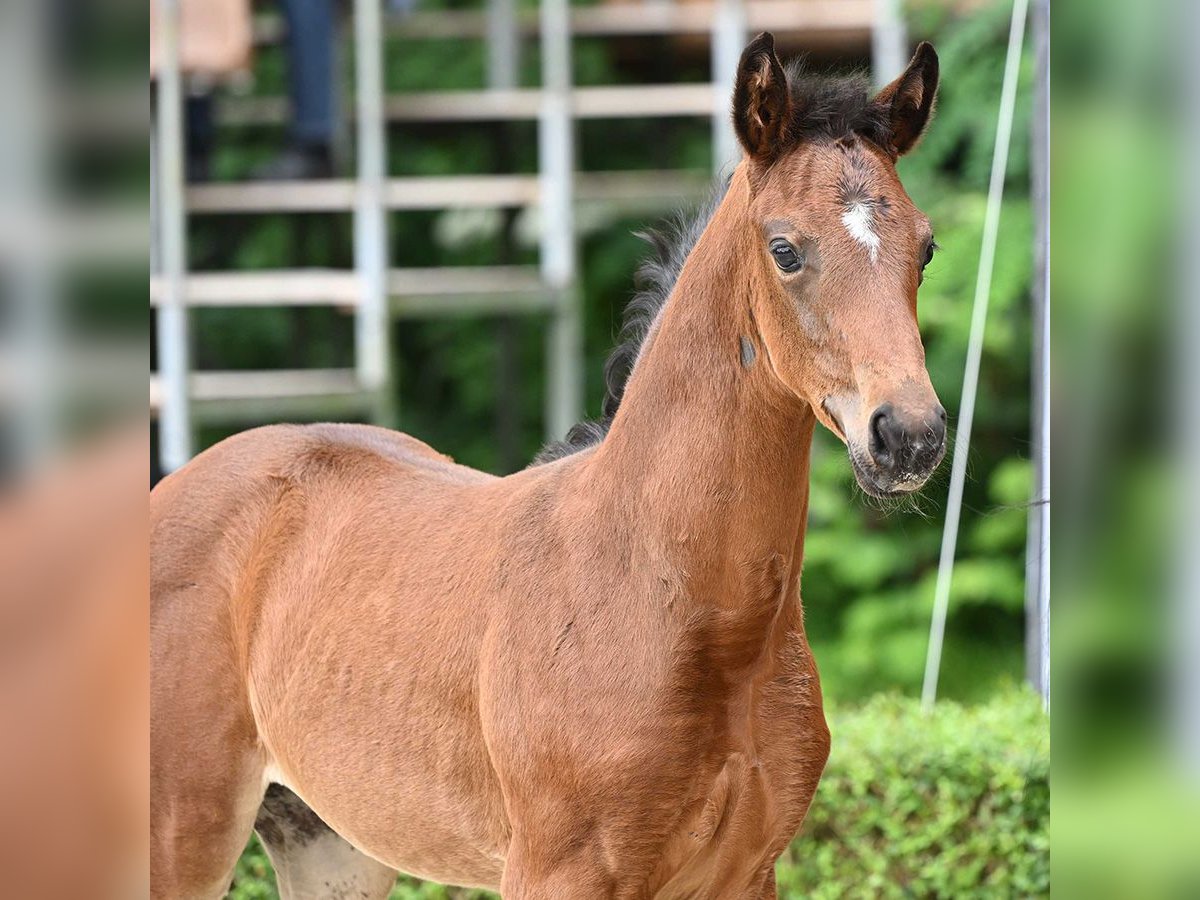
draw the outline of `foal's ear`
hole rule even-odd
[[[791,97],[786,75],[774,49],[774,39],[771,33],[765,32],[760,34],[746,47],[740,59],[733,97],[733,119],[737,136],[749,156],[758,162],[770,163],[786,146],[791,110]]]
[[[937,54],[930,43],[922,42],[917,48],[904,73],[880,92],[872,103],[883,112],[890,124],[891,148],[898,157],[904,155],[916,145],[930,120],[939,83],[939,64]]]

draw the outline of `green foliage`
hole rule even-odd
[[[931,484],[915,509],[879,508],[857,493],[843,447],[822,432],[815,443],[803,586],[807,631],[835,708],[833,756],[803,833],[777,868],[781,897],[1038,896],[1047,893],[1048,733],[1036,700],[1010,689],[1022,671],[1023,552],[1030,473],[1028,462],[1028,308],[1033,220],[1028,200],[1029,60],[1025,60],[992,291],[941,685],[943,696],[985,703],[973,709],[944,702],[930,719],[895,694],[856,706],[876,690],[916,694],[921,681],[942,519],[943,480]],[[927,271],[918,308],[931,378],[954,422],[967,339],[1011,4],[997,0],[962,14],[941,2],[914,3],[913,34],[932,38],[940,53],[943,80],[936,119],[921,147],[899,165],[913,201],[930,215],[941,250]],[[542,442],[544,319],[405,321],[392,330],[400,427],[473,466],[502,473],[522,467]],[[195,357],[200,368],[339,367],[352,359],[352,320],[337,309],[218,310],[195,313]],[[351,221],[347,215],[196,217],[189,230],[191,263],[199,269],[261,269],[298,265],[348,267],[353,259]],[[588,222],[581,240],[579,289],[584,309],[587,409],[595,415],[603,393],[602,366],[614,340],[644,246],[631,235],[654,217],[613,219]],[[406,266],[517,264],[536,260],[519,216],[415,212],[390,216],[392,264]],[[537,171],[536,126],[406,125],[392,133],[389,168],[394,175]],[[577,158],[582,169],[707,168],[711,127],[706,121],[672,119],[580,122]],[[478,88],[484,83],[486,60],[480,41],[390,41],[386,54],[389,90]],[[576,79],[580,85],[700,80],[705,65],[683,53],[655,54],[656,63],[618,55],[616,42],[584,39],[575,44]],[[223,131],[213,168],[220,179],[240,178],[279,148],[279,130],[255,127]],[[252,840],[234,875],[233,900],[275,898],[274,876],[261,846]],[[476,899],[491,895],[401,878],[392,900]],[[256,60],[256,95],[284,94],[284,61],[275,49]],[[1120,280],[1104,263],[1119,257],[1089,247],[1090,302]],[[520,83],[537,84],[537,53],[524,53]],[[1081,628],[1074,640],[1107,640]],[[212,429],[201,436],[208,444],[228,432]],[[1109,590],[1138,590],[1114,581]]]
[[[1029,90],[1026,58],[1018,101],[989,309],[941,684],[945,696],[977,701],[1022,676],[1023,554],[1030,481],[1028,461],[1029,331],[1028,305],[1034,223],[1028,198]],[[934,588],[948,463],[909,508],[882,508],[858,499],[843,447],[821,433],[813,460],[813,483],[802,590],[809,636],[822,671],[827,696],[856,699],[877,690],[919,691]],[[942,78],[937,114],[921,147],[900,162],[900,173],[915,202],[930,216],[941,249],[928,269],[919,296],[919,316],[930,377],[955,424],[975,283],[1011,4],[998,1],[957,16],[945,4],[925,3],[916,10],[914,33],[931,36],[940,54]]]
[[[974,5],[968,16],[954,11],[951,3],[925,2],[912,14],[915,33],[932,36],[938,52],[942,77],[939,93],[936,125],[925,137],[918,152],[926,168],[955,168],[964,186],[983,192],[987,189],[997,124],[997,103],[1005,61],[1005,49],[1013,4],[995,1]],[[1008,165],[1009,185],[1021,190],[1028,181],[1030,155],[1027,128],[1032,108],[1032,96],[1028,88],[1032,71],[1032,54],[1025,53],[1021,69],[1021,86],[1015,111],[1015,127]]]
[[[253,835],[235,868],[233,883],[227,896],[227,900],[276,900],[279,896],[274,872],[263,848],[256,835]]]
[[[1029,297],[1033,219],[1027,197],[1030,93],[1026,71],[1019,98],[992,290],[941,684],[946,697],[979,701],[1022,676],[1023,558],[1028,495]],[[948,461],[912,509],[880,508],[860,496],[842,447],[823,431],[816,442],[803,584],[806,624],[830,698],[853,701],[878,690],[919,690],[938,553]],[[998,0],[961,11],[941,2],[914,3],[912,34],[932,38],[941,56],[942,84],[937,115],[923,144],[899,165],[913,201],[930,215],[941,249],[930,266],[919,296],[919,316],[931,380],[955,423],[966,348],[1011,4]],[[500,473],[522,468],[543,441],[544,318],[401,321],[392,329],[398,426],[472,466]],[[352,360],[353,321],[333,309],[223,310],[197,312],[195,358],[200,368],[344,366]],[[205,268],[261,269],[294,265],[349,266],[353,257],[349,216],[312,216],[196,217],[189,231],[192,259]],[[609,217],[582,220],[579,290],[584,312],[586,409],[595,416],[603,394],[602,365],[614,341],[644,247],[632,234],[658,217]],[[392,263],[404,266],[519,264],[537,260],[525,214],[395,213],[390,218]],[[531,124],[397,125],[390,143],[390,171],[396,175],[491,171],[536,171],[536,128]],[[584,121],[578,128],[578,159],[583,169],[708,167],[710,127],[706,120]],[[390,41],[387,49],[389,89],[481,87],[487,66],[481,41]],[[584,84],[679,81],[705,77],[687,51],[641,57],[620,41],[586,39],[576,42],[576,78]],[[242,129],[221,135],[221,177],[243,174],[279,143],[271,129]],[[258,59],[256,93],[283,94],[283,67],[275,50]],[[537,53],[524,52],[521,84],[537,84]],[[1108,273],[1103,253],[1087,271]],[[227,433],[212,429],[201,437],[208,443]]]
[[[1026,690],[1002,692],[985,705],[971,708],[944,702],[926,717],[916,701],[894,695],[879,695],[860,708],[835,711],[830,716],[833,746],[829,763],[802,832],[776,866],[780,898],[894,897],[997,898],[1046,896],[1049,889],[1049,725],[1037,698]],[[231,900],[273,900],[277,895],[267,859],[255,838],[238,864]],[[453,888],[401,877],[390,900],[481,900],[495,896],[480,890]]]
[[[1049,726],[1036,697],[1026,691],[1013,691],[973,709],[942,702],[929,717],[922,714],[916,701],[895,696],[878,696],[861,708],[831,715],[833,745],[830,760],[802,833],[776,867],[780,897],[838,898],[847,897],[1003,898],[1045,896],[1049,894]]]

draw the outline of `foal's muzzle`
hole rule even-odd
[[[877,496],[911,492],[920,488],[944,457],[946,446],[946,412],[939,404],[923,414],[916,415],[898,409],[886,402],[872,413],[868,430],[869,460],[852,453],[856,474],[863,489]]]

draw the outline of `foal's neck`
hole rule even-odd
[[[632,374],[614,422],[592,463],[619,484],[622,501],[636,508],[641,527],[653,529],[665,552],[694,576],[737,594],[738,585],[730,582],[729,572],[757,570],[760,563],[783,566],[792,580],[798,575],[808,497],[808,473],[814,418],[809,407],[784,389],[773,373],[752,314],[753,291],[768,289],[757,256],[756,228],[748,221],[749,189],[743,168],[738,168],[721,205],[694,248]]]

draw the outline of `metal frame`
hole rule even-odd
[[[356,368],[360,385],[368,392],[377,393],[385,390],[389,380],[389,354],[387,304],[388,251],[385,194],[386,168],[386,125],[383,114],[383,96],[382,29],[380,0],[354,0],[354,31],[356,44],[357,174],[354,220],[354,254],[360,289],[356,321]]]
[[[727,113],[734,74],[748,27],[803,32],[815,41],[863,32],[872,0],[725,0],[696,4],[666,3],[627,8],[570,8],[568,0],[544,0],[537,11],[518,9],[515,0],[489,0],[485,13],[443,11],[383,22],[380,0],[354,0],[357,177],[306,183],[184,186],[178,0],[154,0],[161,4],[162,56],[154,141],[155,247],[158,260],[149,290],[158,321],[159,373],[152,383],[160,421],[162,465],[169,472],[191,456],[193,416],[210,419],[222,409],[269,409],[261,390],[281,383],[269,373],[247,373],[241,398],[236,373],[188,373],[188,305],[241,306],[334,304],[355,312],[355,376],[360,396],[352,401],[387,420],[391,384],[389,334],[391,319],[431,315],[548,313],[546,434],[560,438],[583,413],[582,319],[577,281],[575,205],[582,200],[650,212],[707,188],[706,175],[680,172],[574,173],[574,120],[581,118],[621,118],[632,114],[712,117],[715,167],[720,171],[739,156]],[[186,215],[220,212],[251,213],[322,210],[354,213],[354,270],[342,272],[294,270],[252,273],[209,273],[188,277],[186,262]],[[539,207],[542,225],[539,268],[508,267],[503,277],[484,283],[476,272],[448,271],[415,282],[412,271],[388,268],[388,212],[403,209],[440,209],[460,206]],[[387,177],[387,121],[534,119],[538,121],[539,174],[391,179]],[[573,87],[572,35],[652,34],[710,34],[714,77],[713,84]],[[387,96],[384,92],[382,42],[390,34],[418,39],[446,34],[488,36],[488,91]],[[315,394],[309,397],[288,396],[288,410],[331,401],[340,409],[349,402],[344,371],[303,378]],[[519,50],[523,35],[539,34],[543,81],[539,88],[519,88]],[[242,103],[235,116],[281,121],[286,109],[277,99]]]
[[[489,91],[515,89],[519,83],[520,35],[517,20],[516,0],[487,0],[487,45],[488,83]]]
[[[741,152],[733,127],[731,115],[733,90],[741,54],[746,44],[747,18],[743,0],[717,0],[712,21],[711,58],[713,107],[712,112],[712,169],[719,175],[733,168],[741,158]]]
[[[953,452],[946,515],[941,545],[922,694],[922,708],[931,711],[936,699],[969,450],[1002,204],[1025,29],[1029,0],[1014,0],[1008,42],[981,244],[957,429]]]
[[[557,300],[547,333],[547,353],[550,376],[546,394],[546,433],[549,438],[561,438],[579,418],[583,407],[582,362],[582,325],[576,281],[576,240],[574,222],[574,123],[571,107],[572,63],[569,1],[565,0],[541,0],[541,26],[542,96],[539,124],[540,197],[541,201],[541,276]]]
[[[184,283],[186,271],[186,214],[184,202],[182,80],[179,66],[180,52],[180,0],[156,0],[159,5],[159,45],[162,49],[157,77],[156,143],[154,178],[158,203],[158,258],[162,288],[156,314],[158,362],[161,384],[161,408],[159,416],[159,437],[161,466],[166,473],[186,464],[192,455],[193,443],[189,406],[189,328]]]
[[[902,15],[901,0],[875,0],[875,14],[872,30],[872,77],[877,88],[881,88],[900,75],[908,62],[907,31]]]
[[[858,47],[863,39],[868,38],[875,22],[877,0],[744,0],[750,31],[768,30],[777,34],[801,34],[809,45]],[[632,35],[710,35],[719,0],[684,2],[677,0],[655,0],[645,3],[580,5],[572,9],[571,27],[574,37],[616,37]],[[488,37],[492,12],[444,9],[414,12],[386,23],[388,36],[408,40],[453,38],[464,39]],[[255,19],[255,41],[260,44],[276,43],[283,37],[283,26],[278,16],[268,14]],[[514,25],[519,36],[536,36],[540,30],[540,15],[536,9],[517,10]]]
[[[1049,41],[1049,0],[1034,0],[1031,10],[1031,27],[1035,59],[1034,110],[1031,128],[1031,198],[1035,212],[1034,253],[1034,272],[1031,311],[1031,459],[1033,466],[1033,482],[1027,529],[1025,580],[1026,640],[1026,678],[1042,698],[1047,710],[1050,702],[1050,649],[1049,645],[1050,583],[1050,380],[1049,362],[1050,324],[1049,234],[1050,224],[1049,191],[1050,170]]]

